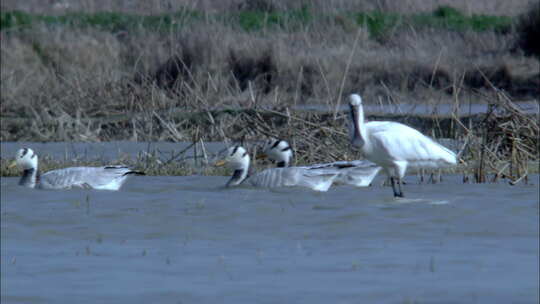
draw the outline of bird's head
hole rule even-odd
[[[10,165],[9,167],[13,167],[18,166],[24,170],[32,169],[36,169],[38,164],[38,160],[37,156],[33,150],[29,148],[23,148],[18,150],[16,154],[15,159]]]
[[[263,149],[263,155],[267,156],[271,160],[276,162],[284,164],[284,166],[288,166],[293,156],[293,151],[291,147],[288,142],[284,140],[275,139],[271,139],[267,141]]]
[[[362,98],[357,94],[351,94],[349,97],[349,105],[352,107],[356,107],[362,105]]]
[[[223,156],[221,160],[217,161],[214,165],[218,167],[226,165],[230,168],[234,170],[241,170],[239,169],[246,170],[249,166],[250,158],[248,152],[241,146],[234,146],[229,148],[225,151],[225,155]]]

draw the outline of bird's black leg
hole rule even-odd
[[[403,190],[402,192],[401,187],[402,181],[401,183],[401,178],[397,178],[398,187],[399,191],[398,197],[403,197]]]
[[[401,181],[398,177],[397,179],[397,183],[398,185],[397,188],[399,189],[396,189],[396,178],[392,177],[391,178],[390,177],[391,181],[394,197],[404,197],[401,188]]]
[[[396,182],[394,177],[392,176],[391,175],[390,179],[393,191],[394,197],[401,197],[401,191],[398,192],[396,188]]]

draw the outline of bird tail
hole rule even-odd
[[[146,175],[146,173],[141,171],[136,171],[132,170],[130,171],[129,171],[123,174],[123,176],[130,175],[130,174],[137,175]]]
[[[109,166],[105,166],[104,169],[108,169],[112,170],[119,169],[128,169],[128,171],[122,174],[122,176],[131,175],[129,174],[140,175],[146,175],[145,172],[140,171],[130,170],[128,166],[120,165],[107,165]]]

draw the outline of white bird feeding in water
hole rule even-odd
[[[312,170],[319,170],[319,172],[324,172],[324,170],[329,170],[332,172],[338,172],[338,176],[334,181],[335,184],[345,184],[360,187],[365,187],[369,186],[374,178],[381,169],[381,167],[367,160],[355,160],[353,161],[338,161],[311,165],[300,167]],[[293,156],[293,150],[287,141],[276,139],[271,139],[264,145],[261,157],[267,157],[271,160],[276,162],[277,167],[289,167]]]
[[[291,187],[295,186],[302,187],[306,187],[318,191],[326,191],[329,189],[337,175],[337,172],[328,171],[320,172],[316,170],[309,170],[305,168],[296,167],[292,168],[271,168],[251,175],[249,174],[250,158],[246,150],[240,146],[236,146],[226,149],[224,158],[216,162],[214,166],[222,166],[227,164],[234,172],[231,178],[226,185],[228,187],[240,185],[246,181],[250,183],[252,186],[269,188],[280,187]]]
[[[61,169],[53,170],[40,175],[38,173],[38,157],[32,149],[26,148],[19,149],[14,160],[10,167],[18,166],[23,169],[23,175],[19,181],[19,185],[31,188],[48,189],[58,190],[62,189],[79,188],[105,190],[118,190],[126,180],[128,176],[133,174],[144,175],[143,172],[134,171],[124,166],[85,167],[72,167]]]
[[[457,165],[457,159],[455,153],[422,134],[418,131],[405,125],[396,122],[384,121],[380,121],[364,122],[364,115],[361,96],[352,93],[349,98],[350,113],[352,121],[351,136],[351,144],[359,148],[365,158],[373,162],[382,167],[390,178],[395,197],[403,197],[403,193],[401,189],[401,179],[405,176],[406,170],[409,166],[420,168],[436,168]]]

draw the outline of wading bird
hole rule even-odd
[[[436,168],[456,165],[457,161],[455,153],[453,152],[412,128],[400,123],[387,121],[379,121],[365,122],[361,96],[352,93],[349,98],[350,113],[352,122],[351,135],[351,144],[359,148],[365,158],[382,167],[386,173],[390,178],[395,197],[403,197],[403,193],[401,189],[401,180],[405,175],[407,167],[428,168]]]
[[[18,165],[23,170],[23,174],[18,184],[29,188],[50,189],[58,190],[62,189],[79,188],[105,190],[118,190],[126,180],[128,176],[133,174],[140,175],[144,175],[143,172],[134,171],[126,167],[122,166],[86,167],[72,167],[54,170],[45,173],[41,175],[38,174],[38,158],[36,153],[32,149],[26,148],[18,150],[14,162],[8,167],[14,167]]]

